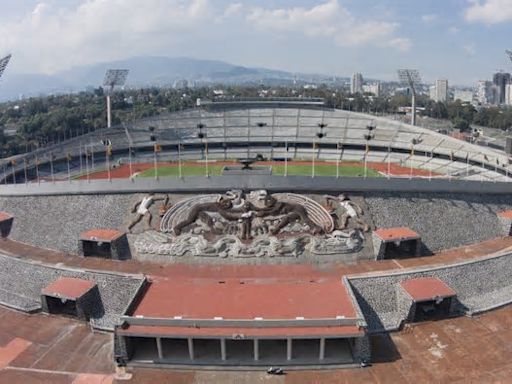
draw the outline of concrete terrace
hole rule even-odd
[[[120,384],[124,383],[143,384],[162,382],[201,384],[205,383],[250,384],[262,382],[276,384],[320,383],[324,384],[355,383],[423,383],[427,382],[448,383],[507,383],[512,373],[512,364],[510,360],[510,346],[512,342],[512,307],[505,308],[472,318],[457,318],[409,326],[403,331],[386,336],[372,336],[374,364],[366,369],[352,368],[324,371],[309,370],[289,371],[282,377],[268,377],[263,369],[255,371],[219,371],[163,370],[135,368],[131,381],[115,380],[112,362],[112,344],[111,335],[91,332],[85,324],[73,320],[54,316],[28,315],[0,307],[0,383],[41,384],[45,383],[70,384]]]

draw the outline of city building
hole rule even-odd
[[[494,74],[493,79],[493,97],[492,104],[504,104],[505,102],[506,85],[510,83],[511,77],[510,73],[499,72]]]
[[[435,86],[436,90],[435,95],[436,96],[434,100],[438,102],[446,102],[448,99],[448,80],[446,79],[438,79],[440,80],[436,80],[436,84]]]
[[[461,102],[472,103],[474,98],[474,92],[471,90],[455,90],[453,99],[456,100],[460,100]]]
[[[512,106],[512,84],[508,83],[510,84],[506,84],[505,91],[505,99],[504,104],[509,105],[507,106]]]
[[[352,94],[357,93],[362,93],[363,91],[363,77],[361,73],[354,73],[352,76],[350,90]]]
[[[176,89],[183,89],[188,88],[189,85],[187,80],[185,79],[179,79],[174,82],[173,87]]]
[[[478,103],[481,104],[488,104],[492,102],[492,82],[484,80],[481,80],[477,82],[476,93],[476,98]]]
[[[436,94],[436,87],[437,86],[433,85],[429,87],[429,98],[433,100],[436,100],[437,95]]]
[[[368,93],[372,94],[376,97],[379,97],[381,92],[381,86],[380,82],[375,82],[377,83],[367,84],[363,85],[362,88],[364,93]]]

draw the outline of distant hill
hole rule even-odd
[[[96,87],[102,84],[106,68],[125,68],[130,70],[126,86],[171,86],[177,81],[186,79],[189,83],[210,84],[214,83],[233,84],[267,83],[272,84],[290,84],[297,75],[289,72],[260,68],[252,68],[235,65],[220,61],[195,59],[182,57],[176,58],[145,56],[73,68],[51,76],[32,74],[13,74],[6,72],[0,83],[0,100],[16,99],[21,96],[27,97],[47,94],[80,91],[90,86]],[[328,77],[320,75],[298,75],[302,78],[306,78],[310,81],[320,81]]]

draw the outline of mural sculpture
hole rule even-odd
[[[138,236],[134,243],[137,252],[144,254],[157,254],[175,256],[190,255],[208,257],[297,257],[305,253],[313,255],[351,253],[359,251],[363,247],[364,237],[361,232],[365,229],[365,223],[358,217],[359,227],[344,231],[337,227],[330,213],[316,201],[308,197],[292,193],[282,193],[270,194],[265,190],[258,190],[245,193],[240,190],[232,190],[222,194],[199,195],[178,201],[165,212],[160,223],[160,231],[147,231]],[[339,206],[343,207],[339,199],[335,198]]]
[[[156,201],[165,200],[165,204],[167,204],[170,198],[167,196],[164,198],[156,198],[153,193],[151,193],[140,201],[136,203],[132,209],[132,213],[136,213],[135,217],[128,226],[128,232],[131,232],[132,228],[136,225],[146,216],[146,229],[150,229],[153,217],[152,213],[149,209]]]

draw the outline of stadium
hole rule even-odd
[[[104,129],[4,160],[0,191],[1,266],[0,310],[4,340],[0,360],[10,368],[1,373],[15,382],[23,368],[45,381],[67,376],[90,382],[175,378],[204,374],[202,379],[228,381],[225,371],[265,372],[270,365],[290,370],[287,380],[345,380],[377,382],[383,377],[428,381],[462,380],[469,371],[477,381],[487,375],[505,378],[511,335],[512,268],[511,253],[512,207],[509,154],[387,118],[325,107],[322,99],[271,98],[198,101],[197,107]],[[474,367],[460,363],[477,351],[481,352]]]

